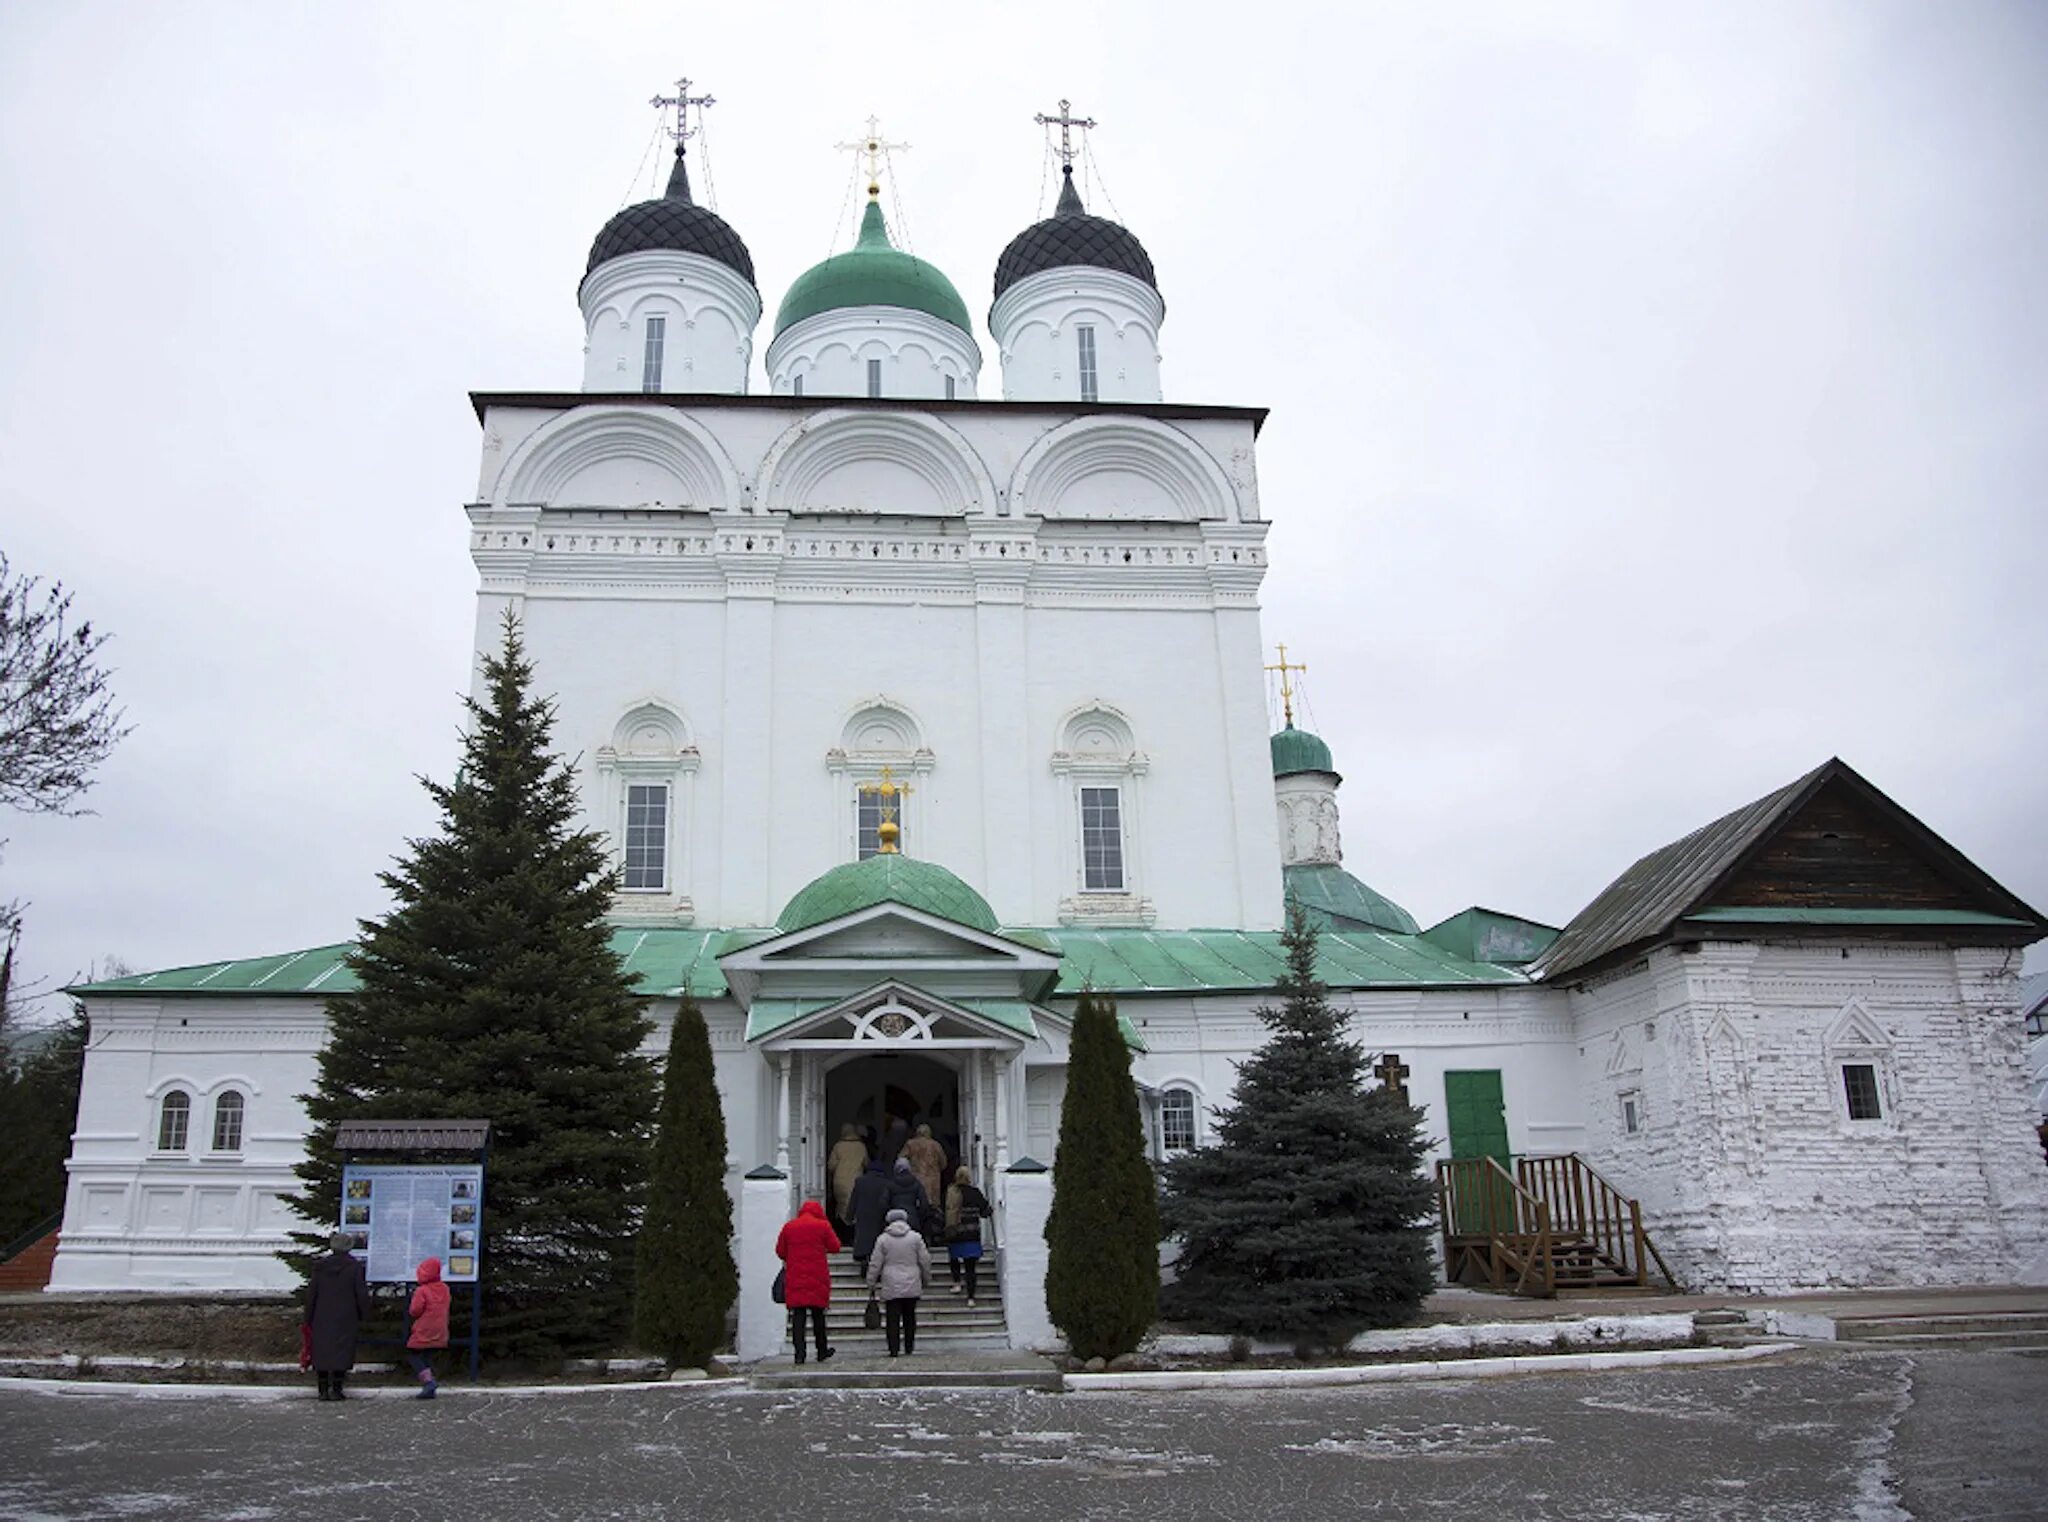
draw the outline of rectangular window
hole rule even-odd
[[[1076,328],[1079,356],[1080,397],[1085,402],[1096,402],[1099,398],[1095,335],[1094,327],[1087,325],[1080,325]]]
[[[802,374],[798,374],[792,377],[792,395],[799,397],[804,396],[804,378]]]
[[[878,359],[870,359],[866,362],[867,394],[870,398],[879,398],[882,394],[882,362]]]
[[[632,784],[627,788],[625,847],[622,886],[628,890],[661,890],[666,888],[666,860],[669,790],[666,784]]]
[[[661,391],[663,356],[665,340],[665,316],[651,316],[647,318],[643,368],[643,392],[654,393]]]
[[[159,1151],[182,1151],[187,1145],[191,1106],[188,1094],[174,1089],[164,1097],[161,1106],[158,1146]]]
[[[1639,1133],[1641,1129],[1641,1120],[1640,1097],[1635,1093],[1623,1094],[1620,1099],[1623,1129],[1625,1134],[1632,1135]]]
[[[1122,891],[1125,887],[1120,810],[1120,793],[1117,787],[1081,787],[1080,795],[1083,866],[1083,888],[1087,891]]]
[[[1161,1096],[1160,1115],[1161,1147],[1163,1152],[1174,1153],[1193,1150],[1196,1144],[1195,1123],[1195,1100],[1192,1091],[1177,1088],[1168,1090]]]
[[[944,394],[946,400],[956,400],[956,378],[948,374],[944,379]]]
[[[232,1091],[221,1094],[216,1101],[212,1150],[219,1152],[235,1152],[241,1150],[245,1102],[241,1094]]]
[[[885,816],[893,819],[899,830],[895,849],[900,853],[907,849],[904,815],[904,797],[900,792],[892,796],[885,811],[883,795],[871,785],[868,790],[857,791],[857,859],[864,860],[880,853],[879,827]]]
[[[1882,1115],[1876,1069],[1870,1064],[1844,1064],[1841,1069],[1849,1119],[1853,1121],[1880,1120]]]

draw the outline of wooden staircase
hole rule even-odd
[[[42,1225],[38,1232],[8,1245],[4,1258],[0,1258],[0,1292],[40,1291],[47,1287],[52,1273],[58,1242],[60,1215]]]
[[[1555,1296],[1558,1292],[1650,1288],[1652,1265],[1666,1288],[1676,1290],[1676,1281],[1643,1227],[1639,1202],[1624,1196],[1576,1153],[1519,1157],[1512,1171],[1492,1156],[1439,1162],[1437,1183],[1446,1275],[1451,1282],[1524,1295]]]

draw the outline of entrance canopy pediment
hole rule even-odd
[[[973,1004],[994,1000],[1027,1005],[1048,991],[1057,979],[1061,958],[1053,953],[902,904],[883,902],[733,951],[720,959],[720,968],[736,997],[750,1008],[763,1000],[804,1002],[813,1008],[871,987],[893,973],[922,989],[937,990],[937,996]]]
[[[893,979],[841,998],[757,997],[749,1007],[745,1039],[772,1049],[832,1047],[876,1052],[976,1048],[1017,1050],[1040,1034],[1032,1004],[1013,998],[946,999]]]

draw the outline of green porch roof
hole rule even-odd
[[[800,889],[777,918],[780,931],[790,934],[884,902],[907,906],[986,933],[998,932],[997,918],[983,897],[954,873],[934,863],[891,852],[834,867]]]
[[[1008,928],[998,932],[1007,938],[1063,957],[1053,997],[1076,996],[1087,986],[1109,995],[1263,991],[1277,986],[1286,960],[1278,931]],[[72,987],[71,994],[128,997],[264,996],[326,996],[353,993],[358,983],[345,962],[351,942],[285,954],[170,969]],[[1467,960],[1419,936],[1360,930],[1328,930],[1319,937],[1318,976],[1333,989],[1513,986],[1529,981],[1511,967]],[[611,941],[642,997],[718,998],[729,994],[717,958],[777,935],[775,929],[711,929],[615,927]]]

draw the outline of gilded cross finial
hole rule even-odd
[[[881,158],[890,151],[908,151],[912,145],[907,142],[885,140],[881,136],[878,117],[871,115],[867,120],[867,133],[862,140],[835,144],[836,150],[853,152],[865,156],[868,182],[867,190],[871,200],[878,200],[880,195],[879,175]]]
[[[660,95],[651,98],[650,103],[659,110],[675,109],[676,115],[675,125],[665,129],[680,150],[689,138],[701,132],[702,110],[716,103],[714,96],[708,95],[690,95],[691,80],[684,76],[676,81],[676,95],[672,97]],[[694,129],[689,125],[688,112],[692,106],[697,107],[700,125]]]
[[[897,783],[892,767],[884,764],[876,781],[858,784],[860,794],[876,796],[881,817],[876,829],[878,854],[898,854],[901,830],[896,817],[901,798],[913,790],[909,785]]]
[[[1059,102],[1060,114],[1056,117],[1040,113],[1036,114],[1034,120],[1042,126],[1058,125],[1061,129],[1061,155],[1064,166],[1071,170],[1074,156],[1071,134],[1074,128],[1091,129],[1097,124],[1093,118],[1076,118],[1071,115],[1071,101],[1063,99]]]
[[[1305,673],[1307,669],[1305,663],[1290,663],[1287,659],[1287,646],[1281,642],[1277,647],[1279,658],[1278,663],[1265,665],[1264,670],[1279,672],[1285,727],[1293,728],[1292,698],[1294,690],[1289,679],[1289,672]]]

